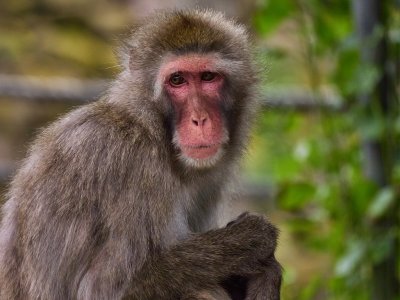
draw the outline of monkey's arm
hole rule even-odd
[[[129,296],[135,299],[178,299],[183,295],[192,291],[207,289],[211,290],[219,285],[225,279],[232,274],[247,276],[261,274],[270,266],[276,270],[275,266],[276,262],[273,255],[276,246],[277,232],[274,226],[267,222],[263,217],[250,215],[244,217],[239,221],[227,227],[200,234],[196,234],[183,242],[172,247],[150,260],[134,278]],[[279,296],[279,287],[272,292]],[[280,277],[280,271],[273,276]]]
[[[111,107],[95,104],[93,108],[75,112],[52,129],[44,134],[41,149],[46,149],[46,164],[40,168],[42,191],[36,210],[47,207],[47,216],[34,230],[43,240],[39,243],[30,227],[26,226],[28,238],[36,243],[29,246],[32,259],[40,268],[41,286],[46,285],[49,291],[60,290],[60,295],[66,291],[74,299],[117,299],[130,294],[135,299],[174,299],[194,290],[200,290],[218,285],[221,280],[232,274],[258,274],[263,261],[273,254],[276,243],[276,230],[261,217],[249,217],[229,227],[195,235],[168,249],[159,249],[165,228],[173,216],[171,210],[176,200],[176,180],[168,180],[169,172],[158,144],[151,140],[149,135],[132,120],[120,117],[123,112],[114,112]],[[31,200],[24,209],[33,221],[37,215],[32,213]],[[50,264],[47,253],[51,253],[54,263]],[[40,298],[48,298],[45,292],[40,291]],[[70,234],[72,225],[73,231],[80,234]],[[50,221],[57,225],[48,227]],[[72,280],[59,281],[64,277]],[[40,257],[34,253],[44,253]]]

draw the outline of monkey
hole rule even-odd
[[[158,12],[146,18],[133,29],[121,52],[122,71],[99,100],[74,109],[43,130],[34,142],[11,183],[4,206],[0,231],[0,299],[270,299],[280,299],[281,268],[274,255],[279,231],[264,216],[246,213],[222,227],[218,226],[218,211],[222,201],[231,197],[240,159],[245,151],[252,122],[259,105],[257,94],[258,72],[246,27],[211,10],[174,10]]]

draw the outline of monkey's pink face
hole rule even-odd
[[[208,165],[219,158],[222,152],[222,146],[227,140],[227,136],[222,114],[221,107],[222,102],[221,92],[224,81],[224,76],[216,71],[214,60],[211,56],[191,55],[176,57],[170,60],[163,65],[160,71],[162,82],[174,109],[175,117],[175,126],[174,143],[180,150],[186,161],[195,160],[195,165],[200,166],[202,161],[207,161]]]

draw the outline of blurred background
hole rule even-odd
[[[248,209],[266,213],[282,231],[277,255],[284,267],[283,299],[399,299],[400,255],[399,248],[400,226],[400,116],[399,112],[400,72],[400,0],[230,0],[208,1],[146,0],[2,0],[0,4],[0,183],[1,201],[4,200],[8,182],[37,132],[62,114],[83,103],[95,100],[107,83],[120,71],[114,53],[119,41],[139,18],[159,8],[184,7],[209,7],[222,11],[248,25],[257,45],[257,60],[267,68],[262,88],[264,105],[255,129],[243,167],[243,197],[235,204],[238,211]]]

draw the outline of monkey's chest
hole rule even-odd
[[[187,193],[186,195],[182,195],[183,200],[182,200],[174,207],[172,209],[170,222],[168,224],[165,232],[166,232],[164,243],[167,246],[175,244],[187,238],[192,233],[197,232],[195,233],[204,232],[210,230],[216,222],[215,217],[217,214],[215,212],[216,208],[215,201],[218,199],[214,198],[214,203],[212,203],[200,195]]]

